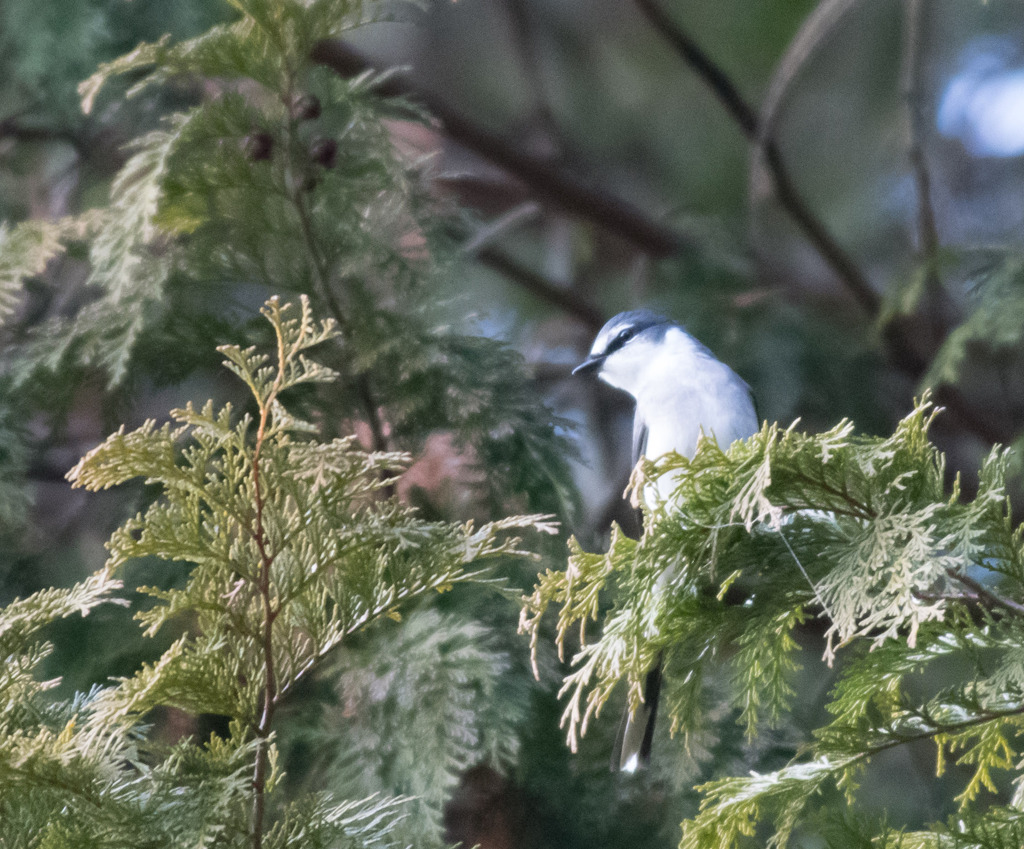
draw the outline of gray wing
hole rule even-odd
[[[632,451],[632,466],[634,467],[641,457],[645,455],[648,438],[648,428],[638,408],[635,413],[633,428]]]

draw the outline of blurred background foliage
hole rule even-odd
[[[1011,0],[632,0],[433,0],[418,7],[384,6],[378,20],[316,51],[322,134],[333,139],[384,98],[387,155],[351,164],[350,176],[400,161],[416,178],[407,191],[434,254],[405,301],[401,271],[388,277],[388,309],[371,290],[354,312],[366,359],[347,366],[349,376],[369,374],[388,398],[381,421],[368,414],[355,377],[341,397],[303,399],[332,433],[354,428],[368,446],[381,439],[414,452],[417,462],[398,488],[430,515],[452,520],[551,509],[586,545],[601,546],[611,521],[633,521],[620,499],[628,467],[629,404],[609,390],[568,376],[605,317],[643,304],[677,318],[752,384],[762,417],[818,431],[847,416],[866,433],[888,433],[927,385],[946,409],[932,433],[967,487],[992,443],[1020,444],[1024,430],[1024,47],[1024,6]],[[557,729],[556,660],[534,685],[510,604],[461,589],[415,615],[404,632],[370,634],[294,700],[287,740],[289,776],[300,785],[353,782],[352,759],[374,762],[357,789],[420,793],[447,838],[491,846],[674,845],[680,818],[695,811],[694,780],[790,757],[799,734],[788,728],[750,748],[729,716],[703,752],[665,741],[652,773],[625,784],[606,772],[615,720],[606,717],[571,758]],[[208,258],[162,290],[117,372],[101,356],[68,357],[64,334],[97,299],[85,243],[66,233],[69,249],[51,262],[43,245],[37,270],[17,297],[0,284],[4,365],[0,418],[0,601],[80,579],[98,567],[108,533],[150,496],[143,488],[93,497],[70,491],[63,475],[76,459],[122,421],[130,426],[192,398],[231,396],[217,372],[213,344],[259,338],[253,316],[271,284],[223,261],[219,245],[260,240],[259,195],[233,198],[254,207],[250,218],[233,209],[195,236]],[[176,43],[233,18],[230,7],[197,0],[3,0],[0,9],[0,268],[2,284],[17,222],[56,219],[106,205],[131,140],[165,127],[164,116],[220,96],[219,80],[189,75],[123,98],[135,75],[115,80],[85,115],[75,87],[100,65],[168,32]],[[130,671],[160,648],[142,641],[124,611],[102,609],[87,622],[60,625],[50,668],[69,691]],[[951,811],[930,757],[910,749],[873,769],[862,798],[911,826]],[[434,715],[466,731],[449,770],[424,756]],[[808,637],[804,718],[811,725],[824,686],[819,647]],[[173,204],[205,179],[199,160],[179,163],[181,180],[162,189],[179,223],[189,210]],[[137,584],[175,581],[165,564],[143,562],[128,577]],[[371,85],[342,87],[339,79],[398,67]],[[168,737],[197,728],[171,715],[158,720]],[[258,127],[237,166],[258,168]],[[525,591],[534,577],[509,566],[508,580]],[[564,549],[554,544],[549,563],[564,563]],[[98,334],[111,313],[92,318]],[[559,466],[571,457],[571,482]]]

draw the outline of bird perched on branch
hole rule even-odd
[[[633,464],[643,456],[653,460],[670,451],[692,458],[701,434],[715,438],[723,448],[758,431],[759,423],[748,384],[677,323],[646,310],[623,312],[609,320],[599,332],[585,361],[574,369],[573,374],[592,373],[608,384],[631,395],[635,401],[633,436]],[[631,772],[648,763],[662,677],[660,658],[646,677],[643,702],[635,712],[626,707],[613,756],[613,768]],[[658,489],[662,498],[669,495],[664,485]]]

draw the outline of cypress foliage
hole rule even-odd
[[[102,490],[139,476],[162,492],[147,510],[124,523],[109,541],[110,560],[102,572],[70,590],[45,591],[7,607],[2,620],[6,667],[2,684],[5,742],[0,796],[6,840],[16,845],[75,846],[198,846],[387,845],[403,814],[403,799],[373,795],[351,801],[314,791],[279,801],[281,777],[275,722],[282,701],[346,639],[422,597],[483,577],[480,561],[521,552],[509,529],[553,530],[542,517],[508,518],[478,527],[425,521],[384,491],[408,455],[360,451],[351,438],[321,441],[311,438],[314,427],[288,413],[280,395],[299,385],[330,380],[335,375],[306,354],[334,334],[332,322],[314,323],[306,300],[298,316],[274,299],[264,309],[277,341],[275,355],[224,345],[225,364],[251,391],[257,413],[235,415],[231,406],[176,409],[162,428],[150,421],[130,433],[122,428],[82,459],[68,475],[73,485]],[[115,683],[65,704],[41,702],[46,687],[31,676],[47,649],[37,632],[48,621],[116,599],[119,573],[128,562],[148,556],[181,563],[189,569],[182,589],[143,589],[158,603],[136,615],[149,636],[184,618],[192,625],[156,662]],[[169,708],[227,718],[227,735],[179,742],[167,749],[146,740],[141,725],[155,708]]]
[[[955,763],[962,778],[954,821],[936,832],[903,834],[890,826],[876,833],[876,846],[1008,845],[1019,832],[1020,733],[1024,718],[1023,630],[1024,547],[1005,494],[1008,452],[996,447],[981,468],[979,490],[971,501],[944,491],[944,458],[927,437],[935,411],[925,398],[887,439],[857,436],[848,422],[815,436],[766,424],[758,434],[725,450],[705,438],[691,461],[675,455],[639,467],[630,486],[645,515],[645,533],[638,542],[614,532],[606,553],[587,553],[574,543],[567,570],[546,572],[524,602],[521,626],[536,642],[540,619],[551,606],[558,606],[558,644],[563,650],[578,631],[563,721],[573,748],[621,681],[632,705],[641,702],[645,673],[664,657],[667,684],[661,706],[673,729],[690,736],[714,727],[722,694],[750,739],[784,723],[800,705],[793,684],[802,626],[818,623],[824,639],[821,664],[837,667],[838,675],[825,704],[829,718],[802,741],[792,761],[772,771],[719,778],[703,785],[700,812],[683,823],[682,847],[734,847],[755,836],[773,846],[793,845],[793,835],[814,833],[819,816],[855,803],[864,767],[884,751],[926,740],[934,745],[938,775]],[[933,692],[921,689],[923,675],[940,666],[957,670],[956,683]],[[668,501],[653,501],[645,482],[665,473],[675,476],[675,493]],[[1007,792],[1013,786],[1014,805],[991,812],[985,792]],[[600,620],[600,638],[589,637],[586,624]]]

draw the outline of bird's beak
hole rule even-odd
[[[580,364],[573,369],[572,375],[593,372],[599,369],[605,360],[605,356],[598,356],[590,355]]]

